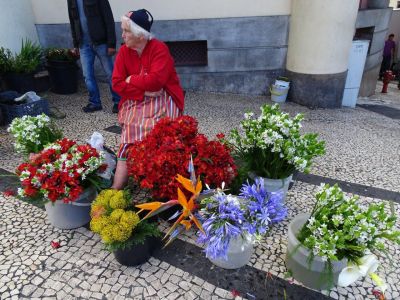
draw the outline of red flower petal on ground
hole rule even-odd
[[[60,247],[60,243],[56,241],[51,241],[51,247],[54,249],[58,249]]]
[[[240,294],[237,290],[233,289],[232,288],[231,293],[233,297],[240,296]]]
[[[11,196],[15,196],[16,194],[17,193],[13,190],[11,189],[7,189],[3,192],[4,196],[8,197]]]
[[[384,295],[381,291],[377,290],[373,290],[372,293],[377,299],[381,300],[385,300],[385,296]]]

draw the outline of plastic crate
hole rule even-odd
[[[0,104],[0,109],[2,110],[3,114],[6,124],[11,123],[14,118],[21,117],[25,115],[34,116],[41,115],[39,114],[45,113],[47,116],[49,113],[49,108],[48,101],[42,98],[42,99],[36,101],[15,105]]]

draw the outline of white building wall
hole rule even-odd
[[[134,1],[118,0],[109,0],[113,13],[115,21],[120,21],[120,16],[131,10],[136,10],[142,8],[148,9],[153,15],[155,20],[178,20],[193,19],[216,18],[238,17],[261,16],[290,15],[291,0],[201,0],[203,1],[195,0],[138,0]],[[53,24],[68,23],[67,4],[67,0],[31,0],[34,12],[36,24]]]
[[[35,25],[35,19],[32,8],[31,0],[0,0],[0,40],[0,46],[11,49],[14,52],[19,52],[22,40],[27,38],[34,42],[38,42],[38,37]]]

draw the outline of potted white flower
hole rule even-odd
[[[230,138],[236,157],[241,165],[254,177],[261,177],[265,178],[266,187],[268,191],[273,191],[282,190],[285,198],[290,181],[295,170],[308,173],[314,157],[325,154],[324,141],[318,141],[317,134],[311,133],[301,134],[300,129],[303,118],[303,114],[297,114],[294,118],[290,118],[289,114],[281,112],[278,104],[271,106],[266,104],[261,107],[261,115],[257,117],[251,112],[245,114],[245,118],[240,122],[240,129],[235,129],[231,131]]]
[[[347,197],[337,185],[331,187],[326,184],[322,184],[321,188],[316,195],[316,203],[311,214],[301,214],[294,218],[289,225],[286,264],[293,277],[309,287],[315,289],[328,289],[335,285],[348,286],[363,276],[370,275],[384,294],[386,286],[380,278],[375,273],[379,264],[377,258],[373,253],[386,250],[383,243],[384,239],[400,244],[400,231],[395,230],[396,218],[394,214],[390,215],[386,212],[384,203],[374,204],[365,207],[358,205],[358,196]]]

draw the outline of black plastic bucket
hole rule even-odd
[[[130,248],[124,249],[119,249],[114,251],[114,255],[117,261],[121,264],[127,266],[134,266],[142,264],[147,261],[150,257],[152,249],[154,246],[154,238],[146,238],[143,244],[134,245]]]
[[[71,94],[77,92],[78,84],[78,67],[75,62],[58,62],[56,63],[50,63],[46,66],[49,72],[50,78],[52,85],[52,92],[59,94]]]

